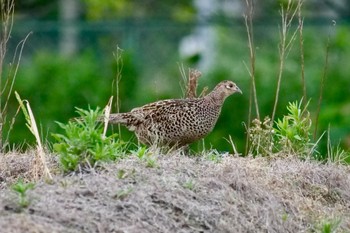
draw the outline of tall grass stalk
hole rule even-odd
[[[244,16],[245,24],[247,32],[250,61],[250,68],[244,63],[249,73],[251,80],[250,91],[249,104],[248,117],[247,132],[249,131],[250,124],[252,117],[252,104],[254,98],[254,100],[256,113],[258,119],[260,119],[259,109],[256,89],[255,72],[255,53],[254,42],[253,25],[252,20],[253,22],[254,5],[252,0],[246,0],[247,9],[248,9],[246,14]],[[249,136],[247,133],[246,141],[245,155],[246,153],[247,155],[249,148]]]
[[[120,100],[119,95],[120,97],[119,88],[119,84],[122,78],[122,72],[124,64],[123,62],[122,55],[123,51],[118,45],[116,50],[117,51],[113,53],[113,55],[116,61],[117,69],[115,77],[115,80],[112,81],[114,82],[112,85],[112,94],[113,96],[115,91],[116,98],[115,104],[116,110],[119,114],[120,108]],[[118,126],[118,134],[121,138],[121,128],[119,123]]]
[[[7,45],[10,38],[13,25],[14,10],[15,4],[14,0],[1,0],[0,2],[1,14],[0,12],[1,18],[0,43],[0,150],[2,150],[6,147],[7,143],[4,139],[3,128],[6,123],[7,119],[7,111],[8,103],[13,91],[13,88],[19,66],[22,55],[22,52],[26,41],[31,33],[30,33],[17,45],[12,61],[9,66],[9,69],[5,78],[3,72],[4,65],[7,49]],[[7,135],[6,139],[9,139]],[[10,125],[10,129],[12,128]]]
[[[239,153],[238,152],[231,136],[230,134],[228,139],[225,138],[226,141],[231,145],[234,155],[242,155]]]
[[[301,68],[301,79],[303,91],[303,98],[306,105],[307,102],[307,92],[305,76],[305,70],[304,53],[304,49],[303,30],[303,26],[304,20],[302,16],[301,15],[301,7],[298,8],[298,13],[299,31],[299,44],[300,50]]]
[[[7,44],[10,38],[11,33],[13,25],[14,7],[14,0],[11,0],[7,1],[1,0],[0,2],[1,16],[0,45],[0,77],[2,77],[3,67],[4,58],[5,58],[7,50]],[[2,82],[0,82],[0,90],[2,90]]]
[[[325,57],[325,61],[322,78],[321,80],[319,97],[317,106],[315,122],[315,127],[313,135],[314,141],[317,135],[318,125],[319,116],[321,108],[321,106],[323,98],[323,93],[325,84],[327,77],[328,65],[329,61],[328,60],[329,56],[330,42],[330,33],[329,33],[327,38],[326,51]],[[335,27],[336,23],[337,22],[333,21],[333,27]]]
[[[191,69],[188,69],[188,75],[186,75],[186,71],[185,67],[183,63],[178,63],[178,66],[181,77],[180,82],[180,86],[182,93],[182,98],[186,98],[188,93],[188,84],[190,79],[190,75]]]
[[[274,104],[271,119],[271,123],[273,125],[276,112],[279,99],[280,90],[281,82],[283,74],[284,69],[285,61],[292,47],[294,41],[296,37],[299,27],[293,32],[290,37],[290,30],[293,21],[297,13],[301,7],[303,1],[299,0],[295,9],[293,9],[293,0],[288,0],[286,8],[282,5],[281,8],[281,28],[280,33],[279,56],[280,60],[277,80],[277,84]]]
[[[252,0],[246,0],[246,2],[248,9],[248,13],[244,15],[246,29],[247,31],[248,43],[250,59],[250,67],[248,70],[249,74],[251,78],[251,95],[254,95],[253,96],[255,107],[257,118],[260,119],[259,108],[257,96],[256,86],[255,75],[255,53],[254,40],[253,25],[252,21],[253,21],[254,6]]]
[[[46,159],[44,149],[42,145],[37,126],[34,116],[29,103],[27,100],[22,100],[17,92],[15,92],[16,97],[27,122],[26,125],[30,131],[35,137],[37,144],[36,149],[37,147],[37,155],[39,159],[36,161],[40,161],[41,166],[39,164],[39,166],[34,167],[34,178],[37,179],[39,178],[39,170],[42,165],[43,169],[44,178],[52,180],[52,177],[46,163]]]

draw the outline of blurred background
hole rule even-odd
[[[9,67],[19,42],[31,33],[25,44],[14,88],[25,99],[29,100],[45,140],[52,141],[51,133],[61,132],[55,121],[65,122],[76,116],[75,107],[84,108],[104,107],[111,95],[116,96],[116,76],[121,71],[119,86],[120,112],[127,111],[147,103],[166,98],[182,98],[183,94],[180,84],[182,80],[179,67],[199,69],[203,75],[199,81],[199,90],[206,86],[212,89],[220,80],[229,79],[235,81],[243,91],[243,95],[233,95],[227,99],[215,130],[204,140],[205,147],[231,152],[231,146],[225,139],[231,135],[240,152],[244,152],[246,135],[244,123],[247,124],[250,92],[250,77],[246,66],[250,66],[248,42],[244,19],[247,8],[245,0],[142,0],[16,0],[14,22],[4,68]],[[304,23],[303,35],[305,76],[311,116],[315,118],[321,83],[326,67],[327,72],[318,130],[318,137],[330,126],[332,140],[346,148],[350,147],[350,65],[350,2],[346,0],[310,0],[304,2],[302,12]],[[253,29],[256,54],[256,71],[257,93],[261,118],[272,113],[279,67],[279,51],[281,20],[280,9],[286,0],[254,1]],[[297,37],[286,60],[276,118],[280,118],[287,113],[286,106],[289,101],[301,100],[303,94],[301,76],[301,61],[299,41]],[[24,117],[19,113],[11,130],[9,140],[11,144],[31,143],[34,139],[26,127]],[[10,121],[19,107],[16,99],[11,97],[8,112]],[[122,139],[136,141],[133,135],[123,128]],[[292,32],[298,27],[297,18],[290,27]],[[327,44],[329,44],[328,65],[325,65]],[[319,149],[324,150],[326,140],[324,136]],[[192,147],[199,150],[203,146],[202,141]],[[10,123],[6,125],[4,133],[8,132]]]

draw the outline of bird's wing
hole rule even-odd
[[[172,124],[178,120],[180,115],[187,111],[191,111],[196,105],[196,99],[174,99],[172,100],[165,100],[152,103],[143,106],[132,110],[131,113],[133,115],[137,118],[142,120],[144,122],[162,122],[162,124]]]
[[[176,113],[179,111],[183,111],[187,108],[189,108],[193,107],[195,100],[196,99],[173,99],[169,100],[164,100],[148,104],[141,107],[135,108],[131,110],[131,113],[135,115],[143,115],[145,116],[149,114],[169,114]]]

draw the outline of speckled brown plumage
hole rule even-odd
[[[148,104],[131,110],[130,112],[113,114],[110,115],[109,122],[113,124],[121,124],[126,126],[130,131],[134,131],[139,141],[144,144],[149,145],[153,144],[175,146],[184,146],[202,138],[212,131],[220,114],[221,108],[226,98],[236,92],[242,93],[240,89],[231,81],[221,81],[214,89],[211,93],[201,98],[176,99],[164,100]]]

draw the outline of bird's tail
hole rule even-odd
[[[108,122],[111,124],[122,124],[126,125],[129,124],[130,120],[133,118],[130,114],[126,113],[113,113],[115,114],[110,114]],[[97,118],[98,123],[99,122],[104,122],[105,120],[105,116],[101,116]],[[71,118],[72,121],[83,121],[83,118],[81,117]]]
[[[128,122],[128,118],[129,118],[128,114],[124,113],[113,113],[115,114],[111,114],[110,113],[108,122],[111,124],[127,124]],[[105,120],[105,116],[102,116],[98,118],[99,123],[100,122],[104,122]]]
[[[128,130],[132,130],[133,128],[141,123],[141,120],[139,119],[135,116],[129,113],[115,113],[109,115],[109,120],[107,121],[111,124],[120,124],[124,125],[130,129]],[[98,120],[98,121],[103,122],[105,121],[105,117],[103,116],[101,116]]]
[[[109,119],[109,123],[112,124],[128,124],[129,118],[130,118],[130,114],[126,113],[113,113],[115,114],[110,114]]]

